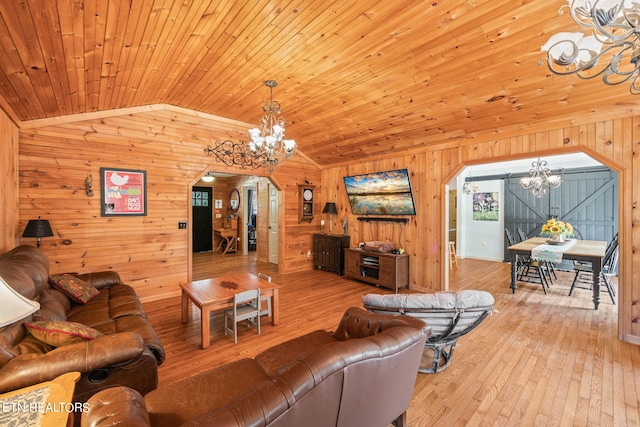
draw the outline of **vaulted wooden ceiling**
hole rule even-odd
[[[578,30],[567,14],[557,14],[565,0],[449,0],[445,1],[371,0],[0,0],[0,106],[19,121],[153,104],[168,104],[257,124],[270,92],[263,82],[269,78],[278,81],[273,98],[281,103],[288,138],[294,138],[303,152],[321,165],[357,161],[373,156],[405,152],[427,144],[460,143],[479,136],[500,135],[548,126],[564,126],[580,120],[594,120],[636,107],[627,85],[605,86],[600,81],[554,76],[539,62],[544,56],[539,49],[553,32]]]

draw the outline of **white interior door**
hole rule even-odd
[[[278,264],[278,201],[279,197],[278,190],[271,184],[269,184],[269,263]]]

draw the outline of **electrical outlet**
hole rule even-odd
[[[309,249],[307,253],[307,258],[311,258],[311,252]]]
[[[178,228],[181,229],[187,229],[187,222],[184,222],[182,221],[178,223]]]

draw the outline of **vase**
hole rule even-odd
[[[564,234],[562,233],[553,233],[551,234],[551,238],[550,240],[554,242],[564,242]]]

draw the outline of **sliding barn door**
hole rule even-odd
[[[610,241],[617,231],[617,215],[618,207],[617,174],[613,171],[606,170],[602,171],[565,172],[561,186],[555,189],[551,189],[545,196],[538,198],[532,195],[521,187],[518,179],[505,179],[505,228],[511,230],[514,236],[518,236],[516,228],[520,227],[530,237],[539,236],[542,225],[550,218],[554,218],[571,223],[576,231],[576,237],[585,240],[597,240]],[[505,257],[507,244],[505,240]]]

